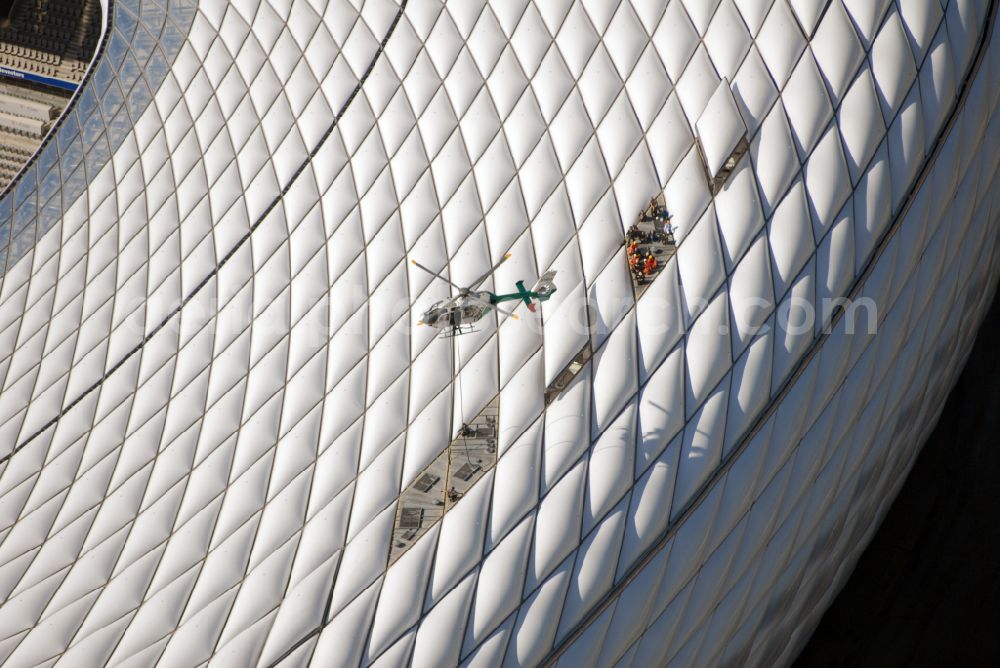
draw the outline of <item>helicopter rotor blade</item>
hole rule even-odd
[[[476,279],[471,285],[469,289],[474,290],[478,288],[480,284],[486,280],[490,276],[508,259],[513,255],[510,253],[506,253],[499,262],[498,262],[486,272]]]
[[[498,308],[494,306],[495,310],[506,315],[515,320],[519,320],[519,316],[511,311],[503,309]]]
[[[411,260],[412,264],[422,270],[443,281],[461,291],[465,289],[451,281],[440,274],[419,263],[415,260]]]

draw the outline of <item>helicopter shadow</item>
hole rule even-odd
[[[649,430],[643,425],[642,412],[642,404],[640,400],[640,410],[638,414],[637,436],[640,440],[640,446],[645,463],[648,464],[660,457],[676,436],[683,432],[683,428],[674,433],[669,432],[665,426],[659,426]],[[667,425],[671,422],[671,412],[661,404],[650,400],[646,405],[661,412],[665,417],[660,424]]]

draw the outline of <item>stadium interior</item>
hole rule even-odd
[[[6,0],[0,3],[0,188],[6,187],[35,152],[83,79],[88,64],[96,48],[100,34],[100,6],[97,0]]]

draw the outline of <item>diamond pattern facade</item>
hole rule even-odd
[[[995,0],[476,0],[315,0],[210,2],[121,0],[107,6],[105,39],[73,108],[0,202],[0,244],[6,249],[0,299],[0,655],[6,665],[647,665],[773,664],[794,657],[899,487],[963,361],[999,274],[1000,54]],[[447,286],[409,267],[415,257],[463,286],[509,251],[495,286],[557,270],[559,290],[535,318],[500,318],[449,344],[416,324],[423,305],[448,296]],[[460,432],[486,410],[495,420],[495,456],[433,522],[400,507]],[[621,236],[647,202],[662,192],[674,218],[678,251],[639,299],[630,279]],[[750,147],[713,196],[702,159],[718,116],[744,131]],[[782,323],[792,305],[867,298],[877,307],[878,331],[849,333],[850,309],[799,329]],[[726,84],[741,118],[703,112]],[[400,552],[393,545],[404,518],[423,532]]]

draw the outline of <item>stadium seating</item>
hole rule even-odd
[[[27,73],[77,83],[82,81],[89,61],[96,49],[100,31],[100,7],[97,0],[20,0],[13,5],[9,19],[0,30],[0,66]],[[5,188],[30,159],[65,106],[70,93],[11,77],[0,77],[0,189]]]
[[[5,185],[10,182],[35,151],[37,147],[37,141],[31,141],[4,131],[0,128],[0,184]]]
[[[56,107],[52,104],[22,95],[13,94],[0,89],[0,113],[7,115],[20,116],[40,121],[46,123],[52,120],[58,112]]]
[[[100,31],[100,4],[93,0],[22,0],[14,5],[8,28],[0,28],[0,65],[49,77],[57,77],[76,82],[81,81],[88,62],[95,50]]]

